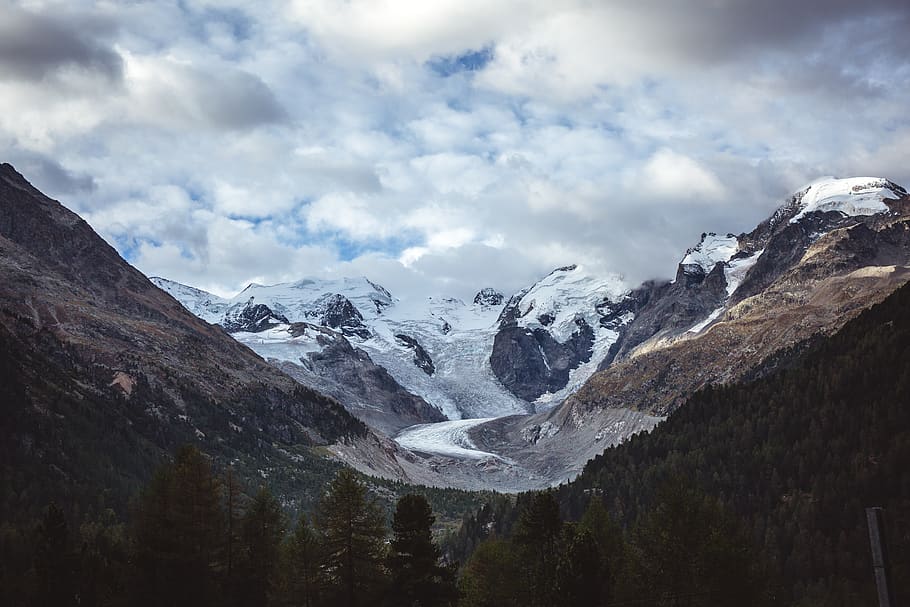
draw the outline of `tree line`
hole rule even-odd
[[[515,518],[507,533],[499,534],[493,524],[482,525],[489,531],[465,563],[460,580],[463,607],[557,607],[631,605],[681,606],[744,606],[772,604],[772,588],[761,559],[739,523],[717,501],[676,481],[661,486],[659,502],[627,531],[609,513],[600,495],[589,493],[586,510],[578,520],[568,522],[561,512],[557,491],[524,494],[506,516]]]
[[[137,499],[129,525],[118,521],[111,512],[105,520],[83,522],[76,531],[69,528],[64,511],[52,503],[34,529],[6,524],[0,528],[0,604],[49,606],[124,605],[167,607],[211,605],[268,606],[455,605],[457,597],[455,566],[440,563],[440,551],[430,534],[435,518],[425,497],[409,493],[398,500],[389,531],[382,507],[350,468],[341,469],[328,486],[312,516],[302,514],[290,521],[281,503],[264,487],[248,498],[230,469],[223,475],[216,474],[208,457],[189,445],[178,450],[173,461],[161,466]]]

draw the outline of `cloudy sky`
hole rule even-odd
[[[903,0],[681,0],[677,1],[351,0],[0,1],[0,153],[37,186],[81,214],[140,270],[229,295],[251,281],[270,283],[312,276],[367,275],[401,296],[443,293],[466,297],[486,285],[513,292],[559,265],[580,263],[596,272],[620,272],[631,283],[672,275],[679,259],[704,231],[748,231],[796,188],[821,175],[882,175],[910,185],[910,4]]]

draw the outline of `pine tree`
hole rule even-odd
[[[241,506],[241,491],[232,467],[228,467],[224,477],[225,542],[225,577],[228,581],[232,579],[239,533],[239,525]]]
[[[552,492],[547,491],[533,494],[519,516],[513,535],[514,542],[522,563],[526,604],[531,605],[549,606],[555,604],[555,573],[558,545],[562,524],[559,512],[559,506]]]
[[[523,607],[527,606],[526,592],[519,559],[510,542],[498,539],[489,539],[479,545],[466,564],[458,585],[463,596],[459,604],[463,607]]]
[[[321,581],[320,576],[321,547],[315,533],[307,521],[306,517],[302,515],[299,519],[293,534],[284,542],[282,554],[282,592],[285,604],[297,607],[313,607],[319,603]]]
[[[357,479],[350,469],[345,468],[339,471],[319,505],[316,522],[325,552],[323,562],[329,590],[336,604],[354,607],[375,603],[375,593],[379,590],[383,574],[384,540],[386,529],[383,514],[373,499],[368,499],[366,488]]]
[[[422,607],[450,605],[457,599],[454,569],[439,565],[440,551],[432,539],[431,530],[435,518],[426,499],[421,495],[409,494],[399,499],[394,515],[392,527],[394,535],[388,560],[388,564],[391,575],[391,592],[389,604]]]
[[[556,568],[556,587],[560,603],[568,607],[579,605],[594,606],[601,605],[604,597],[602,596],[603,584],[600,553],[592,533],[585,529],[570,527],[567,531],[567,537]]]
[[[238,586],[243,605],[254,607],[267,605],[274,594],[275,578],[279,561],[280,547],[286,528],[284,515],[279,503],[266,488],[261,488],[245,512],[241,524],[241,559]]]
[[[173,463],[161,467],[141,496],[135,517],[136,563],[139,577],[134,587],[135,603],[153,605],[203,605],[215,602],[217,591],[218,556],[222,551],[223,539],[219,484],[213,474],[209,460],[193,446],[179,448]]]
[[[596,545],[600,558],[600,570],[599,577],[601,585],[601,597],[606,602],[611,597],[616,585],[616,577],[624,567],[626,548],[622,528],[611,517],[599,496],[595,495],[590,498],[588,505],[579,523],[579,529],[590,533]]]

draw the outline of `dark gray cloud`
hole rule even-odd
[[[53,75],[61,69],[74,68],[99,74],[112,81],[117,81],[122,78],[123,66],[121,56],[103,41],[114,29],[112,23],[98,18],[72,15],[56,16],[34,14],[11,7],[0,5],[0,76],[30,80],[40,80]]]
[[[13,149],[10,153],[8,160],[37,187],[42,191],[52,196],[59,196],[89,193],[96,190],[97,184],[92,176],[80,173],[75,173],[67,169],[55,160],[43,155],[22,150]]]
[[[236,71],[223,74],[200,74],[196,83],[196,97],[214,124],[229,128],[246,128],[266,124],[283,122],[288,118],[288,114],[278,101],[270,88],[258,77],[245,72]]]
[[[654,39],[656,46],[667,41],[679,50],[708,61],[728,61],[759,49],[771,49],[778,51],[807,49],[817,44],[826,31],[853,22],[870,22],[879,24],[878,35],[892,37],[899,43],[898,28],[881,27],[882,23],[890,22],[900,25],[910,14],[910,5],[904,0],[802,0],[765,0],[758,2],[751,0],[691,0],[684,2],[662,2],[654,0],[648,2],[624,2],[624,6],[656,24],[654,36],[667,36],[668,40]],[[847,37],[843,41],[843,49],[849,52],[860,40]]]

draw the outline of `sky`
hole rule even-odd
[[[632,286],[646,279],[672,277],[680,259],[705,231],[740,233],[751,229],[801,186],[821,176],[882,176],[910,186],[910,4],[904,0],[677,0],[547,0],[270,0],[88,1],[0,0],[0,154],[43,191],[78,213],[139,270],[230,296],[250,282],[269,284],[309,277],[368,276],[402,298],[444,295],[469,298],[483,286],[514,293],[559,266],[576,263],[593,273],[618,273]]]

